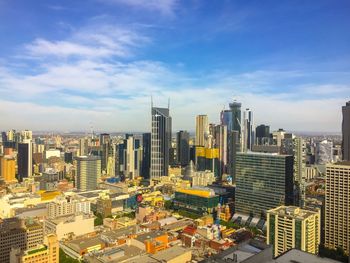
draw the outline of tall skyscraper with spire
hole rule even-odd
[[[151,167],[150,171],[152,180],[159,180],[161,176],[168,176],[169,156],[169,151],[171,146],[172,126],[172,120],[169,114],[169,108],[163,108],[153,107],[153,102],[151,111],[152,115],[151,140]]]
[[[342,146],[343,160],[348,161],[350,161],[350,101],[348,101],[345,106],[342,107],[342,113],[343,117],[342,126]]]

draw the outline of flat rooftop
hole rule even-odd
[[[332,263],[339,263],[339,261],[334,260],[326,258],[322,258],[316,255],[311,254],[300,250],[295,249],[291,249],[274,260],[269,262],[282,263]]]

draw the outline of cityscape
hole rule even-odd
[[[41,1],[17,1],[0,1],[0,35],[9,37],[0,46],[0,263],[305,263],[350,263],[350,95],[347,46],[350,5],[344,1],[337,4],[324,0],[318,3],[280,4],[273,1],[246,3],[239,1],[219,1],[215,4],[205,1],[141,0]],[[296,20],[285,21],[286,16],[295,15]],[[7,27],[12,28],[16,36],[9,35]],[[322,26],[314,30],[315,20]],[[277,57],[265,50],[272,48]],[[262,29],[258,43],[254,40]],[[296,39],[299,33],[306,38]],[[326,31],[331,37],[323,38]],[[320,36],[325,45],[319,43]]]

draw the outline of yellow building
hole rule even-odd
[[[320,243],[320,211],[312,211],[306,210],[293,206],[281,206],[267,211],[267,244],[273,245],[273,251],[274,257],[276,257],[290,249],[295,248],[309,253],[316,254],[318,253],[318,247]]]
[[[59,263],[59,244],[56,236],[50,233],[46,238],[44,245],[39,245],[35,248],[26,250],[22,252],[20,249],[12,249],[10,256],[10,262],[29,263]]]
[[[7,183],[16,182],[15,174],[16,172],[16,167],[15,169],[16,163],[15,158],[7,155],[0,157],[0,165],[1,169],[0,170],[0,174],[1,178],[3,178],[6,184]]]
[[[342,247],[346,253],[350,253],[350,162],[342,162],[344,163],[330,164],[326,166],[326,180],[325,203],[325,246],[332,249],[336,249],[338,247]]]

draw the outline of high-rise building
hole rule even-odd
[[[86,138],[80,138],[79,141],[79,156],[84,156],[88,154],[88,143]]]
[[[343,160],[350,161],[350,101],[348,101],[345,106],[342,107],[342,113],[343,117],[342,126],[342,146]]]
[[[228,171],[233,181],[237,180],[236,179],[236,160],[237,154],[240,150],[240,146],[239,133],[238,131],[231,131],[230,134],[228,142],[228,156],[229,154],[228,161]]]
[[[100,141],[99,139],[100,144],[100,148],[101,164],[101,171],[102,171],[106,172],[107,170],[108,159],[110,155],[110,143],[111,143],[110,139],[110,135],[106,133],[102,133],[101,135],[100,133]]]
[[[171,139],[172,133],[171,122],[172,124],[171,118],[169,114],[169,108],[164,108],[152,107],[152,120],[151,143],[151,166],[150,171],[151,175],[151,179],[155,180],[159,180],[161,176],[168,176],[169,158],[169,153],[171,146]]]
[[[235,101],[231,103],[230,102],[229,106],[232,113],[232,130],[236,131],[238,132],[239,140],[241,140],[241,132],[242,128],[241,123],[241,103]]]
[[[333,143],[332,141],[324,140],[316,143],[315,158],[315,163],[318,164],[325,165],[325,164],[333,162]]]
[[[207,147],[207,141],[209,133],[209,127],[208,116],[206,115],[197,115],[196,118],[196,128],[195,145],[198,146],[202,146]]]
[[[76,158],[77,162],[77,189],[81,191],[96,190],[101,176],[101,158],[97,156],[81,156]]]
[[[306,156],[306,145],[304,140],[300,137],[297,137],[293,139],[293,151],[294,163],[293,167],[294,171],[294,182],[296,186],[296,200],[295,204],[298,204],[298,206],[302,207],[304,206],[305,194],[306,189],[305,188]]]
[[[3,156],[0,156],[0,177],[7,183],[15,182],[16,181],[15,174],[15,166],[16,162],[14,157],[7,155]]]
[[[230,131],[231,131],[233,126],[232,123],[233,118],[232,117],[232,111],[230,110],[222,110],[220,116],[220,120],[221,124],[227,126],[227,130]]]
[[[254,145],[255,141],[255,129],[253,119],[253,114],[251,110],[250,109],[246,109],[246,112],[245,110],[243,115],[242,132],[242,149],[243,151],[252,150],[252,146]]]
[[[228,135],[227,126],[225,125],[216,125],[214,129],[214,148],[218,148],[219,150],[220,168],[220,172],[219,170],[220,177],[223,173],[227,173],[228,153]]]
[[[217,180],[220,180],[220,175],[221,177],[220,171],[219,150],[218,148],[208,148],[197,146],[196,149],[196,159],[197,171],[209,171],[213,172]]]
[[[119,160],[119,170],[126,178],[133,179],[140,176],[142,165],[142,142],[141,138],[139,138],[131,134],[127,134],[125,139],[123,143],[119,145],[119,154],[121,158]]]
[[[150,168],[151,150],[151,133],[144,133],[142,136],[142,152],[143,156],[142,157],[142,161],[141,176],[145,179],[150,179]]]
[[[190,154],[189,137],[189,133],[186,131],[179,131],[177,134],[177,163],[181,165],[182,166],[186,166],[189,164],[190,158]]]
[[[20,134],[20,141],[23,142],[29,140],[31,141],[33,139],[32,135],[32,131],[28,130],[23,130],[25,131],[21,131]]]
[[[350,162],[344,162],[342,163],[330,164],[326,165],[326,180],[325,203],[325,246],[331,249],[335,249],[339,247],[343,248],[345,252],[349,254],[350,250],[350,178]]]
[[[270,126],[262,124],[256,127],[256,137],[257,139],[264,138],[269,138],[270,136]]]
[[[32,166],[33,168],[32,161],[32,143],[29,139],[21,143],[18,143],[18,153],[17,157],[18,173],[18,180],[23,182],[23,178],[27,178],[32,176]]]
[[[12,248],[18,248],[21,250],[27,249],[27,232],[24,223],[24,221],[18,218],[11,218],[7,219],[3,219],[0,223],[0,262],[10,262],[10,253]]]
[[[318,254],[318,247],[320,243],[320,231],[321,225],[320,216],[320,211],[314,211],[302,209],[294,206],[281,206],[267,211],[267,244],[273,245],[273,255],[276,257],[289,250],[295,248],[313,254]]]
[[[281,205],[293,205],[293,156],[251,152],[249,153],[237,153],[236,162],[236,191],[235,195],[236,201],[236,212],[257,217],[264,216],[267,210],[274,208]]]

